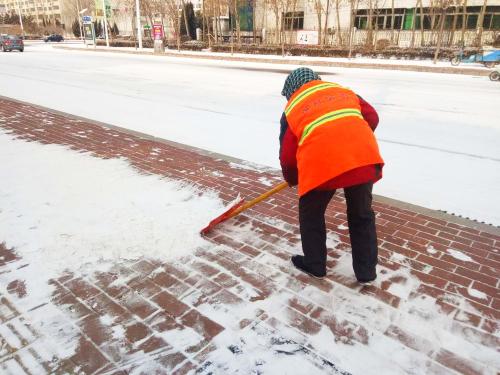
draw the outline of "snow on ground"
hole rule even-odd
[[[2,134],[0,140],[1,160],[10,160],[0,168],[1,191],[1,213],[0,238],[7,241],[7,246],[29,255],[35,264],[42,259],[52,268],[48,273],[59,273],[66,267],[78,266],[87,262],[95,263],[112,259],[135,259],[145,255],[153,257],[167,258],[178,255],[184,247],[195,248],[206,243],[193,228],[203,228],[222,207],[221,201],[213,194],[202,194],[193,187],[153,175],[140,175],[121,159],[102,160],[78,153],[70,152],[64,147],[53,145],[42,147],[38,144],[12,140],[10,136]]]
[[[485,68],[483,64],[477,63],[463,63],[457,66],[452,66],[449,59],[445,58],[438,60],[435,65],[432,59],[414,59],[380,58],[363,57],[362,55],[353,55],[351,59],[339,57],[323,57],[280,55],[250,54],[222,52],[212,52],[207,50],[201,51],[193,51],[170,49],[167,48],[165,51],[170,54],[204,56],[213,56],[264,59],[282,61],[286,62],[293,60],[298,60],[310,62],[312,64],[318,61],[336,62],[362,64],[397,65],[427,66],[432,67],[445,67],[454,69],[458,68],[463,69],[470,69]],[[95,50],[105,50],[110,49],[131,52],[142,51],[137,48],[131,47],[114,47],[96,46]],[[91,49],[95,47],[88,47],[78,41],[67,41],[62,44],[72,48]],[[153,53],[153,48],[142,48],[143,52]],[[28,46],[31,44],[35,45],[41,43],[36,41],[28,41]],[[57,42],[57,46],[62,45]]]
[[[213,61],[151,56],[141,56],[56,50],[44,45],[34,45],[23,53],[3,54],[0,63],[0,77],[4,83],[0,88],[0,94],[179,142],[222,153],[267,166],[278,168],[278,123],[285,101],[279,94],[287,73],[295,67],[288,65]],[[321,67],[317,69],[325,80],[333,80],[353,89],[374,105],[382,120],[376,133],[386,165],[382,181],[376,185],[375,193],[430,208],[442,210],[500,226],[500,202],[493,194],[494,187],[500,186],[500,124],[497,120],[497,108],[500,86],[484,77],[426,73]]]
[[[204,248],[216,253],[219,248],[204,241],[198,234],[200,228],[222,208],[220,200],[212,192],[203,192],[157,176],[141,174],[121,159],[103,160],[56,145],[45,145],[17,140],[7,133],[0,133],[0,159],[10,162],[0,164],[0,237],[8,247],[14,247],[22,259],[22,267],[14,261],[11,271],[0,275],[0,285],[7,285],[15,279],[25,280],[28,298],[15,300],[32,327],[45,336],[35,343],[37,352],[65,358],[72,354],[79,342],[70,316],[64,315],[50,302],[43,307],[31,310],[42,302],[47,302],[52,290],[46,281],[66,270],[79,270],[88,274],[97,271],[104,271],[121,260],[143,257],[174,261],[183,255],[195,253],[197,249]],[[281,287],[269,297],[238,305],[202,304],[196,307],[206,316],[224,325],[227,329],[215,338],[216,350],[207,357],[206,366],[197,373],[270,373],[297,374],[309,373],[342,374],[399,374],[403,373],[422,374],[429,360],[424,354],[407,348],[382,333],[394,325],[415,336],[415,345],[425,351],[451,349],[465,358],[473,358],[481,364],[481,370],[488,374],[500,365],[495,351],[482,345],[481,340],[456,325],[454,319],[441,311],[431,297],[412,298],[411,294],[419,288],[420,282],[405,269],[394,271],[380,267],[377,286],[387,280],[397,280],[389,291],[402,299],[400,306],[395,309],[375,299],[339,284],[327,293],[313,287],[306,288],[300,297],[332,311],[339,323],[346,319],[367,329],[367,345],[362,345],[324,330],[305,336],[278,321],[289,319],[285,301],[291,296],[290,290]],[[201,339],[191,328],[163,333],[177,351]],[[242,329],[238,322],[257,309],[263,309],[272,319],[267,324],[252,324]],[[350,253],[342,251],[341,259],[331,271],[347,279],[353,279]],[[153,373],[156,365],[147,353],[136,352],[128,360],[138,362],[137,372]],[[264,267],[273,267],[277,270],[290,267],[289,263],[270,254],[264,254],[256,260]],[[252,228],[230,227],[229,237],[252,242]],[[105,316],[100,321],[113,329],[111,346],[123,337],[124,331]],[[278,271],[272,282],[282,286],[287,285],[288,275]],[[457,295],[457,302],[463,310],[474,312],[474,308]],[[284,228],[288,225],[276,219],[260,218],[269,224]],[[301,250],[283,240],[280,246],[293,253]],[[335,234],[330,233],[328,247],[335,248],[338,243]],[[9,340],[16,340],[15,336],[6,331],[1,334]],[[481,298],[479,290],[469,289],[469,294]],[[190,296],[188,291],[183,302],[189,303]],[[246,288],[243,280],[238,288]],[[248,286],[248,294],[255,292]]]
[[[156,176],[139,174],[124,161],[118,159],[102,160],[55,145],[43,146],[13,139],[10,135],[0,132],[0,159],[10,161],[0,165],[0,239],[9,248],[14,247],[26,265],[0,277],[0,285],[6,286],[16,279],[25,280],[28,299],[19,299],[19,303],[26,311],[47,301],[51,295],[52,287],[46,283],[51,278],[58,278],[64,270],[76,270],[87,264],[93,272],[101,263],[106,269],[111,264],[122,259],[137,259],[143,256],[164,259],[176,258],[186,250],[208,245],[197,233],[215,214],[223,208],[222,203],[213,193],[198,191],[194,188]],[[36,311],[35,323],[46,321],[57,315],[50,306]],[[53,321],[59,328],[61,319],[57,317]],[[68,319],[63,317],[62,322],[67,323]]]

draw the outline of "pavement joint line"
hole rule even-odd
[[[160,54],[155,54],[149,51],[141,51],[137,50],[133,51],[121,50],[117,50],[105,48],[94,49],[62,46],[52,46],[52,48],[57,49],[77,51],[95,52],[118,53],[140,55],[163,57],[172,57],[229,61],[241,62],[264,63],[290,65],[300,65],[330,67],[387,70],[393,70],[428,73],[437,73],[467,75],[476,76],[489,76],[490,70],[478,68],[462,68],[407,65],[388,64],[341,62],[305,60],[296,59],[280,60],[269,58],[261,58],[234,56],[201,55],[185,53],[182,54],[178,53],[167,52]]]
[[[280,170],[267,166],[260,165],[252,162],[189,145],[154,136],[148,134],[95,120],[61,111],[40,105],[0,95],[0,100],[4,100],[14,102],[23,105],[31,106],[38,109],[77,120],[87,122],[105,128],[111,129],[143,139],[160,143],[213,158],[223,160],[228,162],[246,166],[255,166],[260,173],[269,172],[281,176]],[[373,194],[373,201],[401,209],[408,210],[437,219],[464,226],[483,232],[495,235],[500,235],[500,227],[453,215],[443,211],[428,208],[381,195]]]

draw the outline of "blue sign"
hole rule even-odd
[[[83,22],[92,22],[92,17],[90,16],[83,16],[82,18]]]

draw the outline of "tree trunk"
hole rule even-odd
[[[394,29],[395,15],[394,0],[391,0],[391,44],[395,43],[394,42]]]
[[[191,36],[189,24],[187,17],[186,7],[185,4],[184,0],[181,0],[181,2],[183,10],[182,14],[183,14],[184,21],[187,35],[191,41]]]
[[[423,4],[422,0],[420,0],[420,25],[421,35],[420,46],[423,46],[424,42],[424,15]]]
[[[206,22],[206,16],[205,5],[205,1],[203,1],[202,4],[202,38],[202,42],[205,42],[206,38],[206,28],[205,30]]]
[[[413,11],[412,24],[412,31],[411,42],[410,44],[411,48],[414,48],[415,39],[416,29],[416,16],[418,5],[419,0],[417,0],[416,3],[415,7]]]
[[[236,23],[236,29],[237,39],[238,45],[241,45],[241,38],[240,21],[238,9],[238,0],[231,0],[233,1],[233,5],[234,19]],[[234,40],[234,31],[233,29],[232,32],[232,37]],[[233,23],[233,28],[234,30],[234,21]]]
[[[359,0],[350,0],[351,9],[349,31],[349,46],[348,59],[350,59],[352,54],[352,48],[354,33],[354,26],[355,16],[357,12],[357,1]]]
[[[336,4],[336,14],[337,30],[338,36],[337,40],[339,44],[339,46],[342,46],[344,44],[342,36],[342,31],[340,23],[340,0],[334,0],[336,1],[335,6]]]
[[[315,0],[315,6],[317,14],[318,20],[318,44],[321,45],[322,43],[322,11],[321,0]]]
[[[467,0],[464,0],[463,3],[463,10],[462,21],[461,40],[461,46],[464,47],[465,45],[465,34],[467,18]]]
[[[290,32],[288,42],[289,40],[289,44],[292,44],[293,32],[294,29],[295,15],[297,3],[297,0],[294,0],[293,3],[292,10],[292,14],[293,14],[290,26]]]
[[[443,6],[441,13],[440,21],[440,25],[437,43],[437,45],[433,61],[434,64],[436,64],[440,49],[443,35],[444,26],[445,22],[446,10]]]
[[[275,13],[276,17],[275,22],[276,29],[275,27],[275,43],[278,44],[280,43],[280,38],[281,34],[280,27],[280,22],[279,9],[277,4],[276,3]]]
[[[325,45],[327,44],[328,28],[328,20],[329,14],[330,0],[327,0],[327,2],[325,14],[325,19],[323,33],[323,44]],[[336,0],[337,2],[340,0]]]
[[[176,25],[177,33],[176,31],[177,37],[177,49],[179,53],[180,51],[180,47],[181,39],[180,34],[181,30],[180,26],[181,20],[181,15],[178,9],[177,10]]]
[[[216,7],[216,42],[219,43],[220,43],[220,39],[222,36],[221,24],[220,11],[221,6],[220,4],[220,0],[217,0]]]
[[[255,27],[256,27],[255,23],[256,19],[255,11],[256,7],[256,0],[252,0],[252,24],[253,40],[253,44],[256,44],[256,32]]]
[[[282,57],[286,56],[285,55],[285,50],[284,46],[285,42],[284,27],[284,18],[282,15],[281,20],[281,28],[280,37],[281,41]]]
[[[436,10],[434,6],[432,4],[430,8],[431,14],[431,45],[434,38],[436,31]]]
[[[482,44],[482,39],[483,27],[484,17],[486,9],[487,4],[487,0],[484,0],[484,2],[477,22],[476,29],[477,31],[476,44],[479,48]]]
[[[367,33],[366,46],[371,48],[373,45],[373,13],[372,0],[369,0],[368,18]]]
[[[447,46],[453,45],[454,35],[455,35],[457,19],[457,16],[456,11],[453,17],[453,22],[452,29],[449,33],[448,40]]]

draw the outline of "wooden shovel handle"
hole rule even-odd
[[[287,182],[282,182],[263,194],[248,202],[246,202],[241,206],[229,215],[228,218],[233,217],[237,215],[243,211],[268,198],[270,196],[280,191],[289,186]]]

